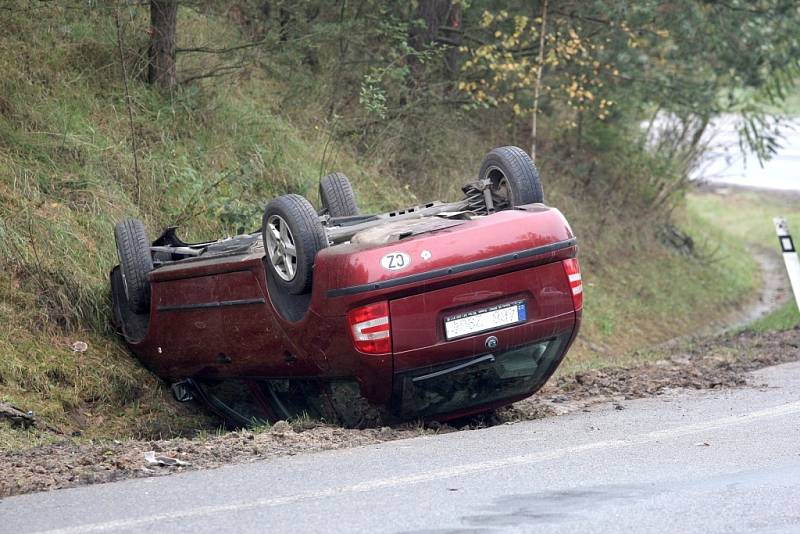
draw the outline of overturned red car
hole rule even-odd
[[[379,411],[400,418],[452,418],[486,411],[523,399],[539,389],[559,365],[578,331],[582,306],[582,289],[575,237],[561,212],[544,204],[538,172],[526,153],[517,147],[500,147],[487,154],[476,180],[463,187],[464,197],[455,203],[434,202],[389,213],[361,215],[349,180],[337,172],[320,181],[322,208],[318,213],[302,195],[284,195],[267,203],[260,232],[204,243],[186,244],[171,227],[151,243],[140,220],[125,219],[114,228],[120,262],[111,272],[114,320],[129,347],[144,365],[171,384],[178,400],[198,399],[237,424],[284,418],[305,412],[358,425]]]

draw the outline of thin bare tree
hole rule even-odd
[[[541,17],[539,48],[537,62],[538,62],[537,69],[536,80],[534,88],[534,99],[531,126],[531,158],[534,162],[536,158],[537,124],[537,120],[539,108],[541,81],[544,63],[544,56],[548,0],[544,0]]]

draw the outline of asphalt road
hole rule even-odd
[[[690,392],[680,391],[656,398],[626,402],[622,411],[609,406],[537,421],[286,458],[160,478],[141,479],[9,498],[0,502],[0,532],[194,532],[522,532],[800,532],[800,362],[761,370],[755,378],[766,386],[722,391]]]

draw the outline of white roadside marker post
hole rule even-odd
[[[780,244],[795,300],[800,311],[800,260],[797,253],[787,224],[784,218],[780,217],[775,217],[773,221]]]

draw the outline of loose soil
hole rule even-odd
[[[371,444],[423,435],[466,430],[563,414],[603,402],[611,402],[621,410],[627,400],[656,395],[678,388],[705,389],[740,387],[749,384],[748,372],[763,367],[800,359],[800,329],[776,333],[728,333],[658,348],[646,355],[652,363],[632,368],[609,368],[588,371],[561,378],[548,385],[537,395],[487,417],[462,421],[457,425],[433,423],[364,429],[346,429],[310,421],[279,422],[262,431],[240,431],[205,438],[114,442],[86,444],[66,442],[9,453],[0,458],[0,497],[39,491],[134,478],[165,475],[190,470],[213,468],[228,464]],[[145,459],[145,453],[154,451],[156,461]]]

